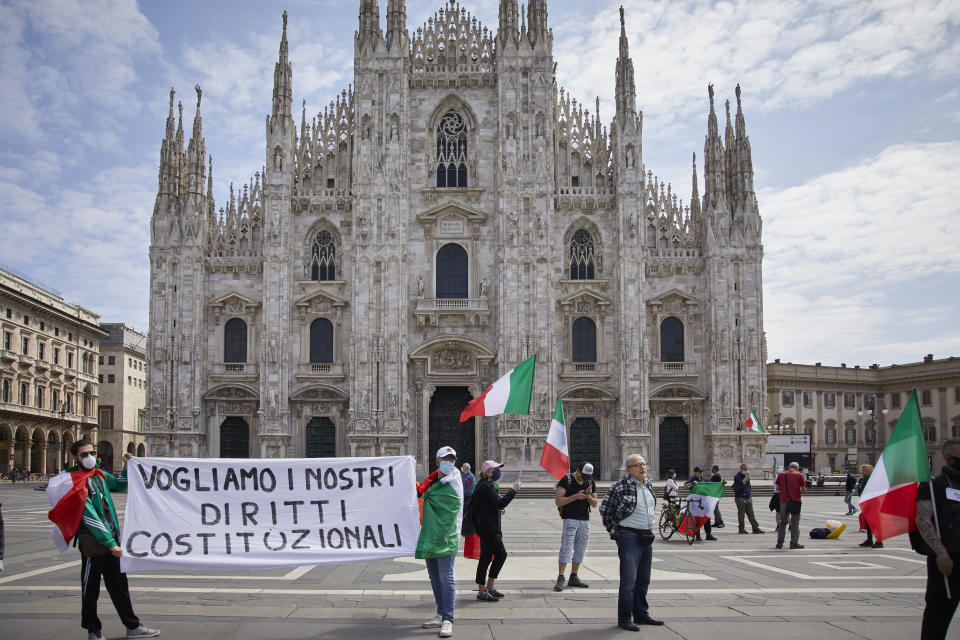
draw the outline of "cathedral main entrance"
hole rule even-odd
[[[438,387],[431,398],[429,410],[428,469],[431,473],[436,468],[435,453],[441,446],[450,445],[457,453],[457,466],[460,467],[464,462],[469,463],[476,473],[478,470],[475,459],[475,417],[463,423],[459,421],[460,415],[473,398],[466,387]]]
[[[575,468],[580,462],[590,462],[594,467],[594,478],[601,478],[601,430],[599,424],[592,418],[577,418],[570,429],[570,457],[571,469]]]
[[[688,426],[682,417],[665,417],[661,423],[659,429],[659,473],[660,479],[665,479],[668,469],[674,469],[677,474],[678,482],[681,483],[689,477],[689,430]]]
[[[249,425],[243,418],[237,417],[227,417],[220,426],[220,458],[249,458]]]
[[[315,417],[306,425],[305,442],[305,457],[314,458],[336,457],[336,427],[330,418],[324,417]]]

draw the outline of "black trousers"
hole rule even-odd
[[[480,534],[481,546],[480,556],[478,563],[475,582],[479,585],[483,585],[486,583],[488,566],[489,568],[489,578],[496,580],[507,557],[507,553],[503,544],[502,536]]]
[[[123,624],[129,629],[136,629],[141,623],[132,608],[127,578],[120,568],[120,560],[111,554],[101,556],[89,557],[81,555],[82,613],[82,627],[89,631],[101,632],[102,628],[101,622],[97,614],[97,603],[99,599],[101,575],[115,608]]]
[[[934,556],[927,556],[927,574],[926,603],[922,620],[921,640],[941,640],[946,638],[947,631],[960,599],[960,555],[950,555],[954,563],[954,568],[949,579],[951,598],[947,599],[944,577],[939,570]]]

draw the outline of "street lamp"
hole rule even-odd
[[[889,410],[882,406],[883,404],[882,394],[872,394],[868,396],[865,396],[863,401],[866,411],[873,423],[873,441],[870,443],[871,447],[871,454],[874,460],[876,460],[876,451],[879,434],[878,423],[884,420],[883,416],[887,415]],[[859,408],[857,413],[860,417],[864,416],[865,412],[864,408]]]
[[[61,421],[61,426],[59,442],[59,454],[57,464],[57,471],[59,474],[62,470],[62,466],[64,458],[64,436],[66,429],[66,417],[67,413],[65,401],[60,401],[59,407],[55,407],[51,414],[54,417],[59,417]]]

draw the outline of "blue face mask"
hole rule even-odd
[[[439,463],[439,470],[442,475],[447,475],[451,473],[454,469],[454,462],[445,460]]]
[[[498,468],[494,470],[493,470],[491,474],[491,478],[494,482],[498,481],[501,477],[502,474],[500,469]]]

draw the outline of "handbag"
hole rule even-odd
[[[770,511],[778,512],[780,508],[780,498],[778,493],[774,493],[771,497],[769,502],[768,507]]]
[[[110,553],[110,549],[99,543],[89,531],[82,527],[76,536],[77,540],[77,545],[82,555],[86,557],[96,557],[106,555]]]
[[[646,530],[641,530],[638,535],[639,539],[639,543],[643,546],[649,546],[655,541],[655,536],[652,531]]]

